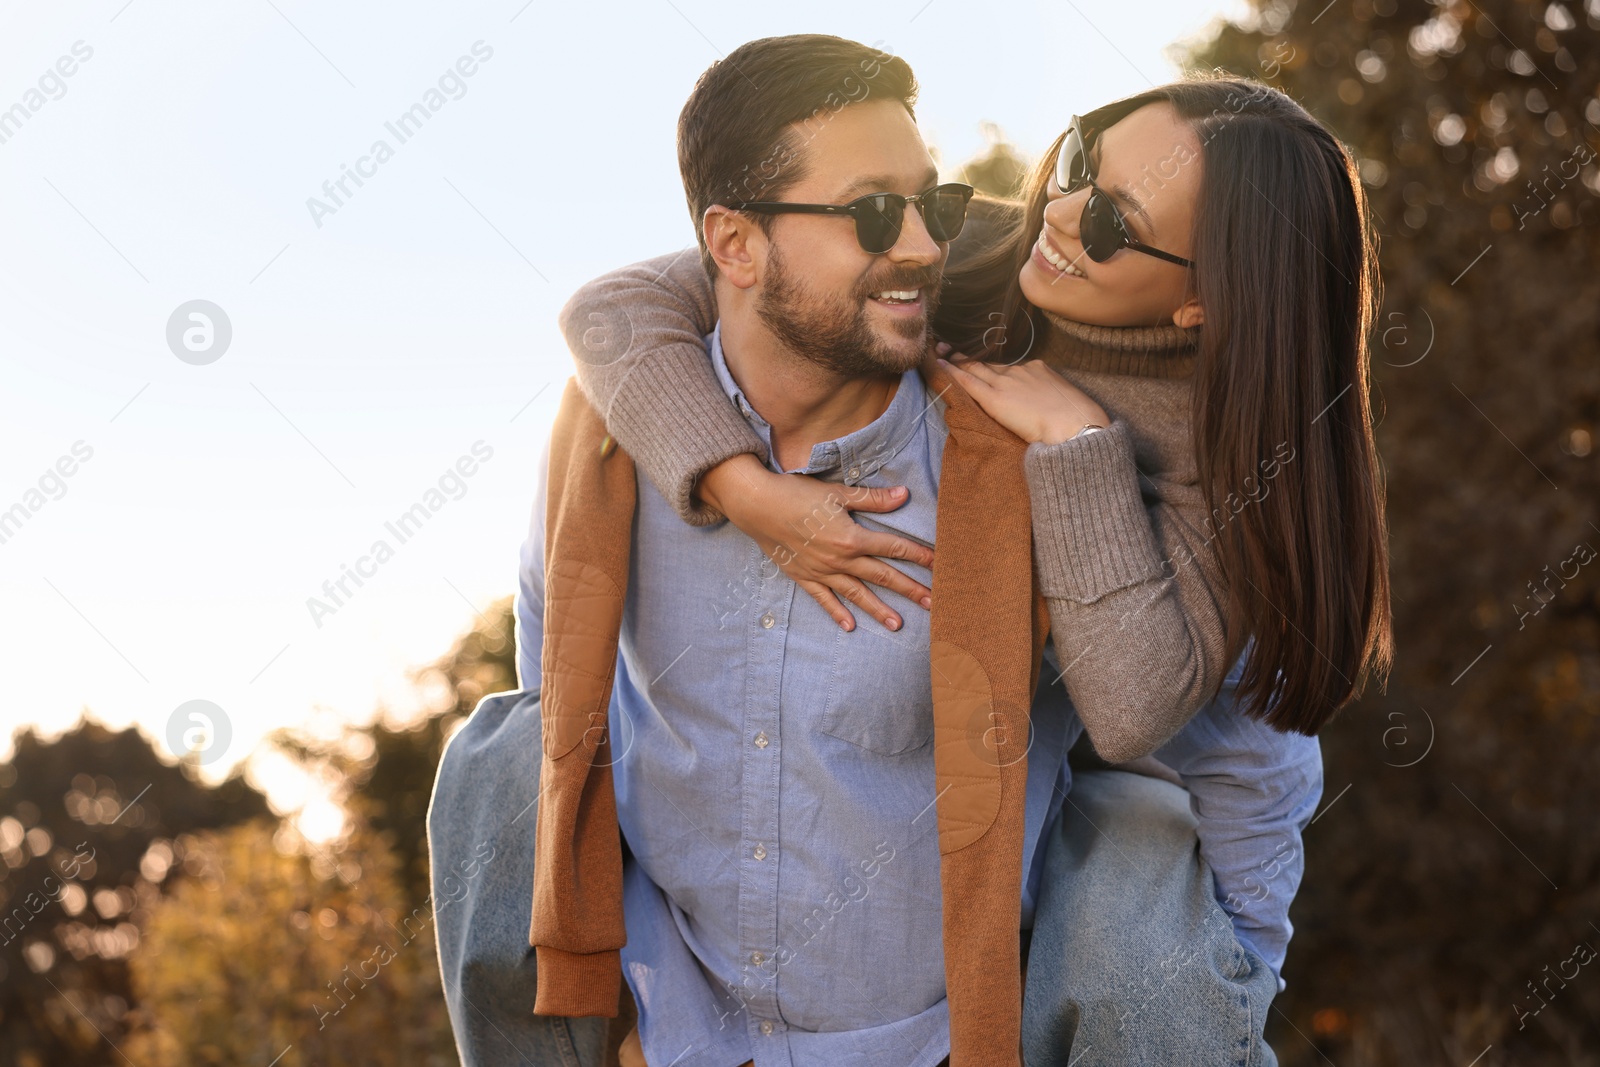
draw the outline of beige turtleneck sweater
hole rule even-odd
[[[1209,543],[1216,527],[1208,522],[1191,445],[1190,404],[1196,331],[1173,327],[1098,327],[1046,314],[1050,325],[1033,352],[1098,402],[1114,420],[1108,430],[1052,445],[1030,444],[1023,455],[1033,524],[1035,564],[1051,616],[1052,640],[1072,700],[1100,757],[1115,764],[1149,754],[1178,731],[1215,692],[1226,672],[1223,581]],[[724,395],[703,342],[717,321],[712,287],[693,248],[613,271],[581,287],[562,310],[560,323],[577,362],[579,383],[617,441],[688,523],[709,526],[725,518],[692,495],[699,476],[725,459],[749,451],[767,461],[767,447]]]

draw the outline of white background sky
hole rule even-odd
[[[765,4],[683,0],[311,4],[308,0],[142,0],[63,4],[35,1],[0,5],[0,111],[18,103],[77,41],[94,53],[0,150],[0,511],[16,503],[80,439],[94,454],[0,551],[0,751],[20,725],[60,732],[84,711],[113,726],[136,724],[158,739],[178,704],[204,698],[225,709],[234,739],[217,772],[244,758],[265,731],[322,717],[366,722],[378,708],[416,709],[405,671],[440,656],[480,609],[513,590],[539,449],[571,365],[555,326],[556,311],[575,286],[605,269],[694,242],[674,161],[675,117],[700,71],[743,40],[789,32],[828,32],[875,44],[909,60],[923,85],[917,112],[926,138],[951,170],[983,147],[979,122],[993,119],[1025,152],[1039,153],[1072,114],[1175,75],[1164,47],[1203,30],[1223,5],[1180,0],[970,4],[955,0]],[[494,453],[448,505],[319,630],[305,603],[376,539],[478,440]],[[165,345],[168,316],[191,299],[215,301],[232,319],[232,347],[209,366],[182,363]],[[384,130],[481,39],[494,55],[405,145]],[[319,229],[305,202],[382,136],[397,152]]]

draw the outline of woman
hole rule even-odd
[[[1327,130],[1284,94],[1247,80],[1191,79],[1136,95],[1074,120],[1029,179],[1020,202],[978,203],[987,230],[958,237],[933,327],[942,339],[977,356],[951,365],[955,378],[993,418],[1025,440],[1038,576],[1052,612],[1052,642],[1071,698],[1099,755],[1116,764],[1157,751],[1228,681],[1234,710],[1281,730],[1313,736],[1391,657],[1384,519],[1367,391],[1368,335],[1376,301],[1375,256],[1362,192],[1351,158]],[[882,559],[932,566],[932,549],[899,536],[810,519],[837,510],[838,485],[771,471],[760,439],[733,413],[699,342],[714,324],[710,284],[692,257],[664,257],[591,283],[562,312],[583,385],[622,445],[689,522],[711,523],[725,513],[847,629],[853,624],[841,597],[896,628],[899,617],[866,584],[925,609],[933,592]],[[593,348],[592,324],[608,322],[620,297],[632,326],[627,356]],[[1238,926],[1248,873],[1206,854]],[[902,502],[883,488],[845,506],[859,512],[890,511]],[[1201,811],[1202,855],[1212,842]],[[1227,776],[1211,759],[1210,784]]]

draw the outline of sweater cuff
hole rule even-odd
[[[1088,605],[1116,591],[1163,576],[1164,566],[1139,489],[1130,427],[1119,418],[1106,430],[1052,444],[1031,443],[1023,455],[1031,503],[1035,559],[1044,596]]]
[[[622,977],[619,949],[614,949],[588,953],[573,953],[542,945],[535,946],[536,962],[535,974],[536,990],[534,1014],[567,1017],[600,1016],[609,1018],[618,1016]]]
[[[725,520],[724,514],[692,496],[697,481],[707,471],[727,459],[746,452],[755,453],[765,464],[770,456],[766,445],[718,388],[719,404],[708,404],[699,384],[707,372],[705,350],[697,348],[682,356],[674,348],[655,350],[641,366],[649,364],[649,385],[645,388],[619,388],[604,419],[619,441],[635,442],[627,451],[682,519],[692,526],[713,526]],[[685,412],[695,412],[693,427],[686,425]],[[693,359],[696,364],[685,366],[680,360]]]

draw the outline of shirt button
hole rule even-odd
[[[753,852],[754,859],[763,860],[767,857],[767,851],[762,843],[758,843]]]
[[[764,954],[758,950],[751,953],[750,959],[752,963],[758,966],[764,962],[765,958]]]
[[[754,743],[756,747],[764,749],[769,744],[769,740],[763,731],[758,733],[754,739]]]
[[[852,466],[847,473],[847,477],[853,481],[858,478],[860,474],[860,470],[859,466]]]
[[[773,1023],[769,1020],[762,1020],[759,1027],[760,1031],[763,1035],[771,1035],[774,1028]]]
[[[769,629],[773,627],[775,623],[775,616],[769,611],[760,617],[760,623],[763,628]]]

